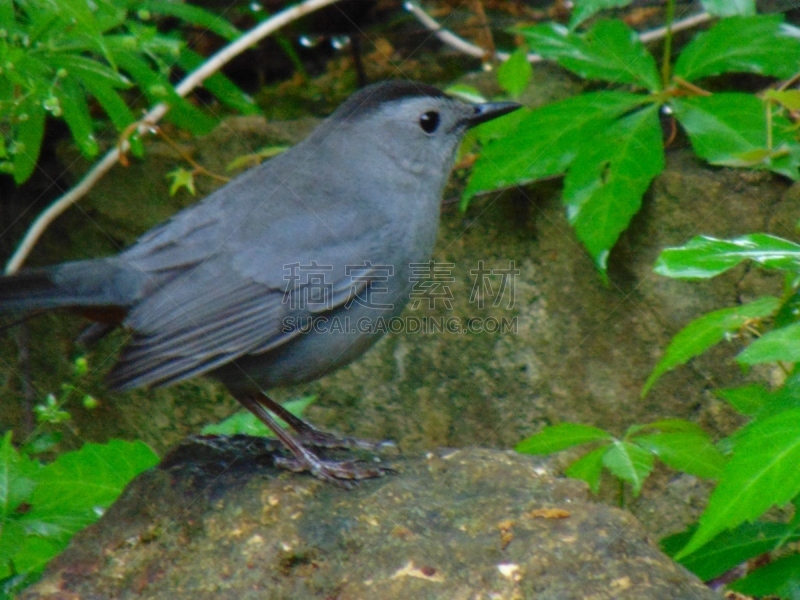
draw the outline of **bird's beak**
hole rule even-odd
[[[465,119],[466,127],[470,128],[485,122],[507,114],[521,108],[522,105],[514,102],[489,102],[475,105],[474,106],[475,111],[473,115]]]

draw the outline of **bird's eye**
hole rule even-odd
[[[436,131],[440,123],[440,116],[438,112],[434,111],[428,111],[421,115],[419,121],[420,126],[426,133],[431,134]]]

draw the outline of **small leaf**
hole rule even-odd
[[[752,521],[774,505],[782,505],[800,493],[800,471],[796,468],[800,457],[800,407],[752,423],[739,430],[732,457],[724,468],[720,481],[710,498],[706,510],[700,518],[700,526],[689,542],[676,558],[680,559],[700,548],[726,529],[731,529],[747,521]]]
[[[56,94],[63,110],[63,117],[67,124],[74,140],[84,156],[90,158],[97,155],[99,148],[93,132],[93,125],[88,106],[85,92],[75,79],[66,78],[60,82],[60,87],[56,88]]]
[[[463,84],[456,84],[450,86],[445,89],[445,93],[451,96],[455,96],[471,103],[482,103],[487,102],[487,99],[483,96],[479,90],[471,86]]]
[[[795,111],[800,109],[800,90],[793,89],[791,90],[780,90],[768,89],[763,94],[764,99],[772,101],[786,109]]]
[[[709,436],[704,433],[700,435],[696,433],[671,432],[652,434],[638,435],[630,439],[632,442],[657,456],[663,462],[671,468],[706,479],[714,479],[718,478],[726,462],[725,458],[714,445]]]
[[[783,361],[788,362],[800,362],[800,322],[767,332],[761,337],[754,341],[737,356],[736,360],[741,364],[753,365],[762,363]]]
[[[515,448],[517,452],[536,455],[549,454],[586,443],[600,441],[610,441],[614,439],[609,433],[597,428],[576,423],[563,423],[555,426],[547,426],[538,433],[518,443]]]
[[[695,237],[683,246],[664,249],[655,263],[654,272],[664,276],[674,278],[708,278],[716,276],[736,266],[746,260],[752,260],[763,267],[795,272],[800,268],[800,245],[778,237],[767,234],[750,234],[730,240],[722,240],[705,236]]]
[[[629,442],[616,440],[607,449],[603,457],[603,464],[616,476],[632,485],[634,495],[638,497],[644,481],[653,469],[654,460],[651,453]]]
[[[728,17],[736,15],[748,16],[756,14],[756,7],[755,0],[700,0],[704,10],[718,17]]]
[[[569,25],[570,30],[576,29],[580,24],[602,10],[613,8],[621,8],[629,5],[633,0],[575,0]]]
[[[658,117],[658,107],[653,105],[623,117],[591,139],[587,139],[569,169],[564,184],[563,198],[569,221],[574,227],[578,238],[582,241],[600,269],[605,272],[610,250],[640,208],[642,197],[653,178],[664,169],[664,160],[661,126]]]
[[[800,541],[800,534],[794,532],[788,524],[761,521],[753,523],[745,523],[732,530],[721,533],[700,550],[681,559],[680,563],[704,581],[708,581],[751,559],[770,551],[782,544]],[[696,526],[686,531],[669,536],[661,540],[660,544],[665,553],[672,556],[684,547],[696,530]]]
[[[681,53],[674,67],[674,74],[690,81],[713,75],[732,72],[751,73],[782,78],[790,77],[796,70],[800,57],[800,30],[782,23],[783,15],[777,14],[727,18],[720,21],[707,32],[698,33]]]
[[[728,166],[744,166],[742,157],[759,150],[766,150],[762,161],[750,166],[757,168],[768,169],[792,179],[800,179],[800,144],[791,135],[791,121],[779,114],[773,115],[772,122],[773,144],[771,149],[767,147],[767,121],[763,104],[756,96],[740,93],[717,93],[710,96],[673,99],[672,106],[677,118],[688,134],[694,151],[712,164]]]
[[[500,86],[509,93],[512,98],[518,98],[527,87],[531,79],[533,72],[532,66],[527,59],[527,48],[524,46],[519,46],[511,55],[507,61],[501,64],[497,71],[497,79]]]
[[[256,151],[255,153],[238,156],[226,165],[226,172],[247,169],[256,166],[265,160],[273,157],[287,150],[289,146],[267,146]]]
[[[229,22],[220,16],[203,8],[185,3],[179,3],[166,0],[140,0],[137,4],[137,9],[144,9],[156,14],[166,15],[176,17],[185,22],[199,26],[204,30],[208,30],[231,42],[240,36],[241,32]]]
[[[194,172],[181,167],[167,173],[165,177],[172,180],[170,187],[170,196],[174,196],[181,188],[185,188],[193,195],[195,195]]]
[[[620,20],[599,20],[584,34],[575,33],[560,24],[549,23],[518,29],[513,32],[523,35],[531,47],[545,58],[555,60],[563,67],[586,79],[594,79],[608,81],[615,84],[628,83],[637,85],[651,91],[661,90],[661,83],[655,60],[640,41],[636,33]]]
[[[663,356],[656,366],[644,385],[641,395],[643,398],[660,376],[678,366],[686,363],[692,358],[701,354],[724,339],[729,333],[738,331],[748,320],[769,316],[779,307],[779,299],[772,297],[763,297],[751,303],[710,312],[693,321],[685,327],[672,339]]]
[[[643,96],[621,92],[597,92],[584,94],[553,103],[532,112],[521,110],[509,115],[509,120],[519,113],[515,127],[500,137],[493,139],[482,148],[480,157],[472,170],[469,182],[462,195],[461,209],[465,209],[470,198],[479,193],[526,183],[539,179],[564,173],[588,138],[608,127],[619,116],[646,101]]]
[[[565,471],[565,475],[569,477],[582,480],[586,482],[594,494],[599,494],[600,483],[603,466],[603,457],[607,449],[607,445],[604,445],[591,451],[572,463]]]

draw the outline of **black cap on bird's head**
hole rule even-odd
[[[428,97],[433,98],[446,98],[450,97],[438,88],[420,82],[400,80],[401,81],[386,81],[370,85],[356,92],[336,110],[330,118],[337,120],[347,120],[363,117],[387,103],[407,99]],[[475,113],[462,120],[463,125],[469,128],[509,113],[521,107],[517,102],[486,102],[486,103],[473,104]]]

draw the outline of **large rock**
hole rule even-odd
[[[195,443],[184,442],[157,468],[139,476],[99,522],[75,536],[69,548],[50,564],[42,580],[23,594],[23,600],[92,598],[237,599],[418,599],[657,600],[712,600],[718,596],[660,552],[631,514],[589,501],[583,483],[555,477],[544,462],[512,453],[480,449],[443,450],[420,457],[391,459],[400,473],[344,490],[303,475],[278,473],[269,466],[271,442],[240,438],[220,450],[218,440]]]

